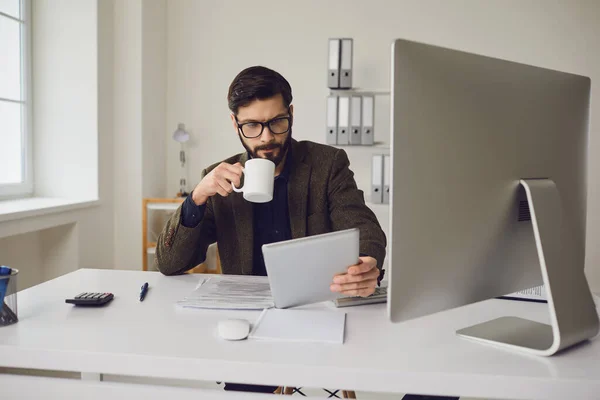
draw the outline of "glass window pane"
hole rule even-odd
[[[20,18],[20,0],[0,0],[0,12],[7,14],[13,17],[21,19]]]
[[[21,100],[21,74],[20,27],[20,23],[0,15],[0,54],[2,61],[0,64],[0,98],[5,98],[13,100]]]
[[[22,176],[22,153],[21,115],[22,105],[20,104],[0,101],[0,184],[15,183],[20,183],[23,181]]]

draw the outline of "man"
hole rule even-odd
[[[265,67],[256,66],[245,69],[237,75],[229,87],[228,100],[233,127],[246,151],[211,166],[202,172],[201,180],[167,224],[158,239],[156,258],[158,269],[167,276],[182,273],[205,261],[207,247],[217,241],[223,274],[240,274],[267,275],[260,246],[270,243],[356,227],[360,230],[360,262],[348,268],[347,273],[334,277],[330,290],[347,295],[370,296],[384,273],[381,269],[385,255],[386,238],[373,212],[365,205],[362,191],[358,190],[345,151],[336,148],[307,141],[298,142],[292,139],[293,111],[291,87],[285,78],[278,73]],[[232,183],[239,187],[244,163],[250,158],[267,158],[276,164],[273,201],[256,205],[244,200],[241,193],[232,192]]]
[[[238,274],[267,275],[260,246],[264,244],[357,227],[360,231],[360,258],[357,264],[348,267],[347,273],[334,277],[330,287],[332,291],[348,295],[369,296],[374,292],[383,274],[382,267],[385,255],[386,238],[373,212],[365,205],[362,192],[358,189],[349,166],[349,160],[343,150],[307,141],[298,142],[292,139],[293,116],[292,91],[286,79],[278,73],[265,67],[256,66],[245,69],[237,75],[229,87],[228,100],[233,127],[246,151],[211,166],[204,170],[200,181],[178,210],[170,219],[158,239],[156,255],[157,268],[165,275],[182,274],[205,260],[208,246],[217,241],[223,274]],[[249,158],[264,158],[273,161],[275,165],[273,200],[268,203],[251,203],[243,199],[242,194],[232,192],[232,184],[239,188],[243,165]],[[275,387],[227,384],[225,390],[239,390],[273,392]]]

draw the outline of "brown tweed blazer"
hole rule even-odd
[[[288,204],[292,239],[357,227],[360,231],[360,252],[376,258],[379,270],[384,263],[386,238],[373,212],[365,205],[363,192],[357,188],[345,151],[337,148],[307,141],[298,142],[292,139],[292,162],[288,184]],[[165,275],[180,274],[203,262],[209,245],[217,241],[223,274],[252,274],[253,260],[253,204],[244,200],[241,193],[232,192],[227,198],[216,195],[208,199],[202,221],[194,229],[181,226],[181,205],[166,224],[158,239],[155,262],[158,269]],[[244,152],[223,161],[232,164],[238,162],[244,165],[249,156]],[[220,163],[216,163],[201,172],[203,177]]]

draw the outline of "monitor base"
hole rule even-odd
[[[456,331],[459,336],[496,346],[543,356],[551,356],[559,351],[598,335],[600,324],[591,292],[584,273],[584,265],[578,265],[575,255],[576,251],[569,225],[563,209],[558,189],[551,179],[527,179],[519,181],[525,190],[530,209],[534,236],[544,285],[547,291],[548,304],[550,315],[550,325],[515,317],[502,317]]]

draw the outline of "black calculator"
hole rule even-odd
[[[100,306],[105,304],[111,301],[114,297],[112,293],[85,292],[78,295],[73,298],[66,299],[65,302],[72,304],[86,306]]]

